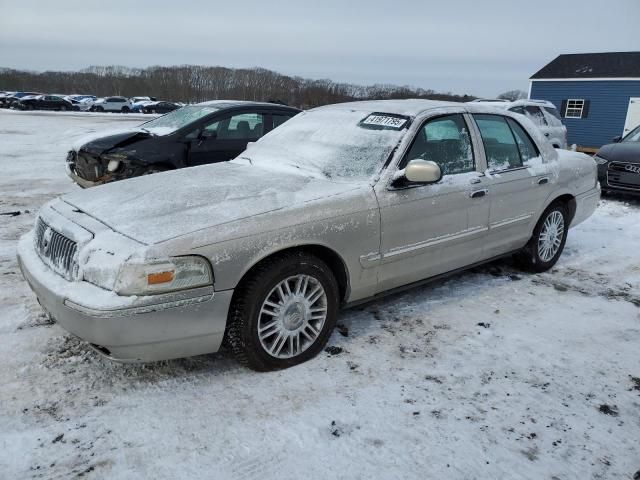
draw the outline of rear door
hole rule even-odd
[[[550,193],[554,179],[550,173],[548,164],[544,163],[539,149],[524,128],[512,118],[495,114],[474,114],[473,117],[482,138],[487,165],[485,180],[490,200],[489,230],[485,245],[484,258],[489,258],[521,248],[528,241],[532,226],[537,220],[534,216],[538,212]]]
[[[193,166],[230,160],[237,156],[246,149],[247,144],[260,138],[264,133],[265,129],[266,113],[258,111],[246,111],[216,118],[201,127],[198,138],[191,140],[188,163]]]

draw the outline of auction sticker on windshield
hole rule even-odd
[[[403,116],[378,113],[372,113],[361,121],[360,125],[366,127],[374,127],[398,130],[400,130],[408,123],[408,118]]]

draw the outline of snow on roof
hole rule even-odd
[[[453,106],[461,106],[462,104],[458,102],[451,102],[430,100],[418,99],[405,99],[403,100],[380,100],[351,102],[318,107],[318,109],[347,109],[372,112],[392,113],[410,116],[415,116],[424,111],[437,108]]]
[[[587,78],[640,78],[640,50],[630,52],[615,52],[568,54],[560,55],[529,78],[534,79]]]

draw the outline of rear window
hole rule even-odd
[[[559,113],[555,107],[548,107],[546,106],[542,108],[546,111],[546,112],[550,114],[558,120],[561,121],[561,117]]]

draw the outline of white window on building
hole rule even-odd
[[[565,118],[582,118],[584,109],[585,101],[584,99],[568,99],[566,105]]]

